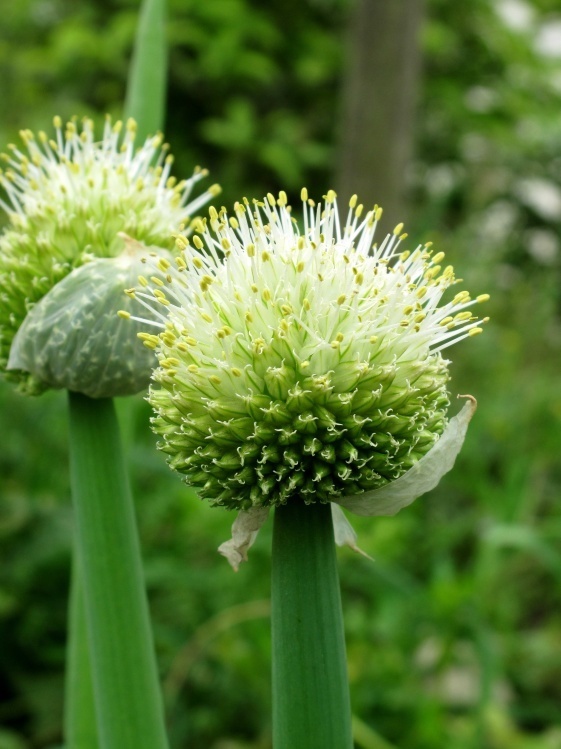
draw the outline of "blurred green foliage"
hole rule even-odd
[[[419,99],[416,157],[409,174],[412,235],[435,241],[475,293],[491,292],[490,322],[484,335],[453,350],[453,392],[473,392],[481,404],[455,469],[436,490],[393,519],[355,520],[361,546],[376,559],[374,564],[342,550],[340,558],[357,747],[368,749],[558,749],[561,745],[561,464],[560,313],[561,127],[561,17],[556,0],[475,0],[466,4],[429,0],[423,33],[424,79]],[[293,194],[305,183],[317,195],[331,185],[348,1],[174,0],[170,9],[171,68],[167,136],[177,157],[177,174],[188,174],[196,162],[209,167],[224,187],[223,203],[284,188]],[[227,537],[232,515],[203,505],[169,472],[147,428],[148,408],[140,399],[120,404],[138,505],[149,590],[174,749],[270,749],[268,619],[270,526],[263,529],[248,563],[234,576],[214,549]],[[69,508],[64,395],[54,393],[29,401],[1,385],[0,518],[0,749],[36,749],[59,745],[71,517]],[[15,139],[19,127],[48,128],[53,115],[120,113],[138,3],[129,0],[21,0],[4,4],[0,31],[1,143]]]

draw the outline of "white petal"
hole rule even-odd
[[[219,553],[226,557],[234,571],[238,571],[240,563],[247,560],[247,551],[253,544],[257,536],[258,532],[267,519],[269,511],[269,507],[261,507],[257,508],[253,508],[247,511],[241,511],[236,518],[232,526],[232,538],[222,544],[218,549]]]
[[[452,468],[464,441],[468,425],[476,409],[476,400],[471,396],[461,396],[469,399],[458,415],[452,418],[438,441],[431,450],[408,471],[396,480],[378,489],[371,491],[342,498],[336,503],[360,516],[371,516],[394,515],[401,509],[410,504],[419,496],[436,487],[443,475]]]
[[[345,515],[342,509],[337,505],[333,503],[331,505],[335,543],[339,546],[349,546],[352,550],[373,561],[371,557],[358,547],[357,543],[357,535]]]

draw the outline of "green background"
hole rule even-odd
[[[414,242],[432,240],[454,265],[469,291],[493,295],[485,310],[493,318],[481,336],[452,349],[452,393],[474,393],[480,404],[455,470],[436,489],[394,518],[353,520],[361,547],[375,559],[374,564],[343,549],[339,554],[357,748],[372,749],[558,749],[561,744],[561,461],[560,315],[561,125],[561,13],[555,0],[454,3],[428,0],[421,38],[423,69],[415,125],[415,156],[408,172],[409,230]],[[176,156],[176,175],[189,175],[195,163],[208,167],[224,188],[219,204],[285,189],[294,202],[303,184],[317,197],[331,187],[339,133],[342,74],[349,4],[344,0],[271,1],[229,0],[171,0],[169,29],[171,74],[166,135]],[[140,397],[119,404],[134,481],[156,639],[174,749],[262,749],[270,748],[269,629],[270,522],[262,531],[247,563],[235,576],[215,549],[227,537],[233,515],[201,504],[167,468],[147,427],[149,409]],[[59,392],[28,400],[0,385],[0,749],[30,749],[60,746],[66,608],[72,523],[69,501],[65,396]],[[53,116],[120,114],[138,6],[133,0],[0,0],[0,144],[14,141],[20,127],[48,130]]]

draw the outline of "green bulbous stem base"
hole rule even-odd
[[[272,584],[273,749],[352,749],[351,716],[341,602],[330,504],[306,504],[296,501],[275,509],[273,540]]]
[[[69,392],[71,483],[74,507],[79,568],[82,577],[86,623],[90,652],[93,686],[100,745],[104,749],[168,749],[141,560],[133,504],[124,463],[116,414],[112,399],[94,400],[77,393]]]

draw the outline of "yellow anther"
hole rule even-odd
[[[250,257],[254,257],[255,255],[255,245],[253,244],[248,244],[246,248],[247,255]]]
[[[472,328],[468,333],[469,336],[472,337],[479,334],[483,332],[483,329],[479,327],[474,327],[476,328]]]
[[[214,279],[209,275],[204,274],[201,278],[199,284],[202,291],[205,292],[214,281]]]
[[[236,377],[241,377],[242,373],[243,372],[239,369],[235,367],[232,367],[230,371]]]
[[[442,262],[445,256],[445,252],[440,252],[436,254],[435,254],[433,258],[433,263],[437,264]]]
[[[153,350],[159,345],[159,340],[157,336],[143,332],[139,332],[141,333],[137,333],[137,337],[141,340],[146,347]]]
[[[451,322],[452,322],[454,318],[450,316],[448,316],[446,317],[440,321],[439,325],[442,326],[446,326]]]
[[[212,317],[209,314],[205,312],[201,312],[201,318],[205,321],[209,323],[213,322],[212,321]]]
[[[271,192],[267,193],[267,199],[270,205],[270,206],[274,207],[276,205],[276,201],[275,198]]]
[[[192,364],[187,367],[187,368],[190,373],[194,373],[192,374],[198,373],[199,369],[199,367],[193,364]]]
[[[378,336],[372,335],[369,340],[371,344],[375,344],[378,340]]]
[[[480,294],[476,299],[477,302],[485,302],[489,300],[490,299],[490,295],[488,294]]]
[[[354,209],[357,204],[357,201],[358,199],[356,194],[353,194],[349,201],[349,208]]]
[[[378,207],[374,212],[374,216],[376,221],[379,221],[381,218],[383,213],[383,209],[380,207]]]
[[[270,289],[266,288],[263,290],[262,297],[265,302],[270,301],[272,297]]]
[[[193,238],[193,243],[198,250],[202,250],[204,248],[204,244],[200,238],[199,236],[195,235]]]
[[[285,315],[288,315],[292,313],[292,307],[288,304],[282,304],[280,310],[281,308],[281,312]]]
[[[253,317],[250,311],[248,309],[245,314],[245,321],[250,323],[253,322]]]
[[[336,335],[335,340],[342,342],[344,338],[344,334],[340,332]]]
[[[212,375],[208,378],[210,382],[217,385],[221,384],[221,378],[216,375]]]
[[[428,290],[426,286],[423,286],[419,288],[416,295],[419,298],[423,298],[426,294]]]
[[[326,198],[326,202],[331,203],[335,201],[337,196],[336,195],[335,191],[331,189],[331,190],[328,191]]]
[[[217,196],[221,193],[222,189],[220,185],[216,183],[212,185],[208,188],[208,192],[211,196],[215,197]]]
[[[164,282],[159,278],[155,276],[151,276],[150,279],[154,284],[160,287],[162,287],[164,286]],[[162,293],[161,291],[160,294]]]
[[[198,269],[204,268],[203,267],[203,263],[199,257],[195,256],[192,260],[194,266]]]
[[[301,200],[304,202],[308,201],[308,193],[307,188],[302,188],[301,193]]]
[[[131,316],[129,312],[124,310],[119,310],[117,314],[120,317],[127,320],[131,318]]]
[[[271,257],[268,251],[263,251],[261,255],[261,260],[264,262],[270,261]]]
[[[437,276],[441,269],[441,265],[436,265],[434,266],[429,268],[425,273],[425,278],[429,279],[433,279]]]
[[[468,311],[464,311],[464,312],[457,313],[454,317],[454,322],[459,322],[468,320],[472,318],[472,314]]]
[[[149,283],[147,279],[143,276],[141,274],[138,278],[138,280],[141,286],[146,287],[147,287]]]
[[[302,302],[302,305],[305,310],[308,311],[311,309],[311,305],[308,299],[306,298],[304,298]]]
[[[469,292],[465,291],[462,291],[457,294],[454,298],[452,302],[452,304],[456,305],[456,304],[468,302],[470,298]]]
[[[250,287],[253,292],[256,293],[259,291],[259,287],[255,284],[251,284],[251,287]]]
[[[284,207],[287,203],[287,196],[285,192],[280,190],[279,194],[277,203],[278,202],[279,206]]]
[[[361,285],[362,284],[364,280],[364,276],[363,273],[359,272],[357,272],[355,278],[355,282],[359,285]]]
[[[403,229],[404,225],[403,223],[400,223],[394,228],[393,233],[396,236],[400,235]]]

